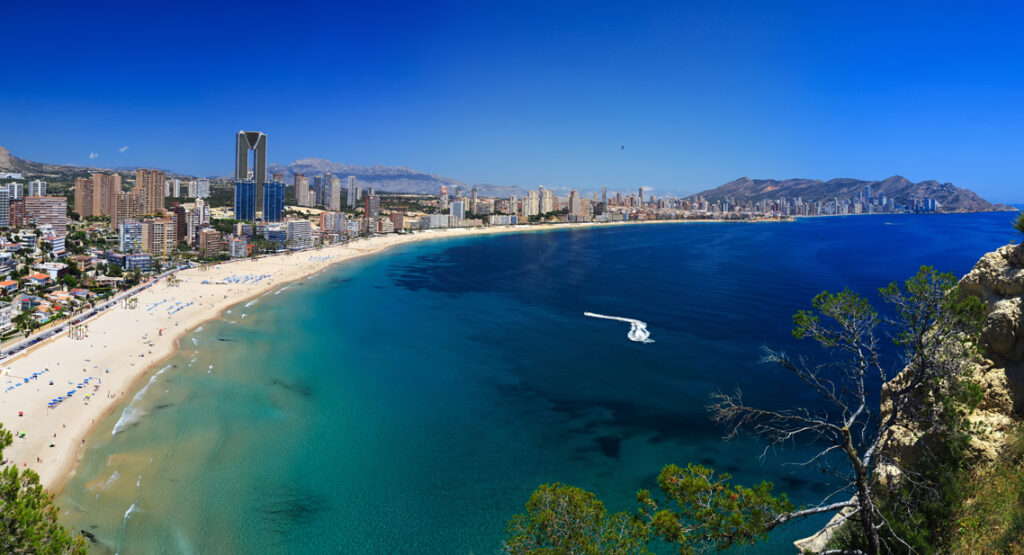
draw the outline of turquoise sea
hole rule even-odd
[[[499,553],[507,518],[519,511],[537,484],[558,481],[593,490],[613,510],[634,509],[636,489],[655,489],[654,476],[665,463],[702,462],[750,483],[768,478],[798,502],[811,503],[831,490],[825,476],[787,465],[811,453],[806,446],[767,452],[752,438],[723,442],[723,430],[710,422],[705,407],[711,392],[741,387],[749,401],[777,407],[817,402],[785,374],[758,363],[761,346],[803,350],[790,334],[791,316],[821,290],[849,287],[868,296],[890,281],[910,277],[922,263],[963,275],[981,255],[1014,239],[1010,213],[822,218],[779,224],[669,224],[549,231],[418,243],[338,267],[235,308],[183,339],[181,349],[129,404],[98,425],[76,474],[58,500],[67,523],[95,534],[97,553]],[[813,531],[819,520],[792,524],[749,552],[791,553],[790,541]],[[645,320],[654,343],[629,342],[625,323],[583,317],[584,310]]]

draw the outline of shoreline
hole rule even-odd
[[[423,241],[512,233],[540,232],[548,230],[589,229],[644,224],[699,223],[761,223],[746,221],[712,220],[653,220],[629,222],[558,224],[476,228],[460,228],[366,238],[316,249],[251,259],[239,259],[176,272],[180,284],[174,287],[164,278],[139,293],[137,309],[115,306],[87,321],[89,337],[75,341],[64,334],[46,340],[0,364],[0,422],[16,436],[12,445],[5,450],[5,463],[36,470],[45,489],[57,497],[74,473],[88,438],[99,422],[131,401],[143,383],[179,350],[181,339],[238,304],[245,303],[272,290],[349,261],[384,252],[392,247]],[[265,276],[250,284],[227,282],[226,277]],[[76,392],[54,408],[46,408],[50,400],[68,391]],[[86,378],[92,378],[84,388],[76,387]]]

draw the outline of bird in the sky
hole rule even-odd
[[[621,148],[621,150],[624,150],[624,145],[622,145]]]

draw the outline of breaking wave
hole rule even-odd
[[[147,413],[135,406],[144,396],[150,385],[152,385],[158,376],[172,366],[169,365],[163,368],[155,374],[139,392],[134,396],[129,404],[123,411],[112,431],[112,436],[124,431],[141,420]]]

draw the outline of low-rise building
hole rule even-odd
[[[49,245],[51,253],[56,257],[63,257],[66,253],[67,255],[65,237],[63,236],[57,236],[51,235],[42,237],[42,244]]]
[[[44,273],[34,273],[30,274],[23,279],[27,284],[37,286],[47,285],[52,281],[49,275]]]
[[[5,280],[0,282],[0,293],[5,296],[10,296],[15,294],[18,290],[18,282],[14,280]]]

